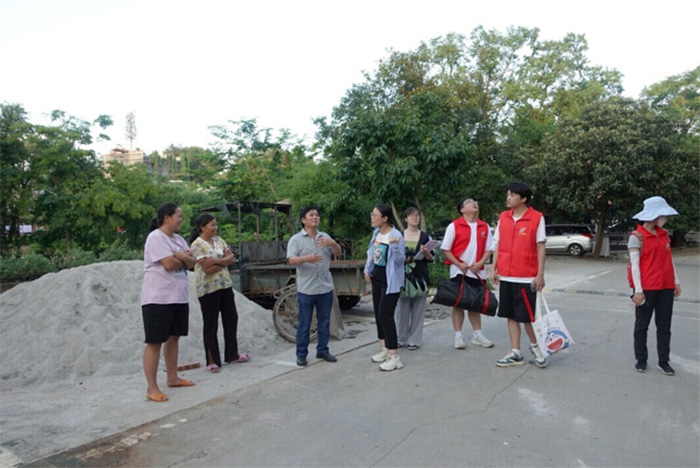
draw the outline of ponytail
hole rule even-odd
[[[174,203],[165,203],[158,208],[157,214],[157,218],[151,219],[149,226],[149,233],[160,227],[163,223],[166,216],[171,216],[175,213],[178,208],[178,205]]]
[[[202,232],[201,227],[206,225],[210,222],[216,218],[210,213],[204,213],[198,217],[195,221],[195,225],[191,231],[190,235],[188,239],[188,244],[190,245],[200,236]]]

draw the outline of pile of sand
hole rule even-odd
[[[84,266],[46,275],[34,281],[21,284],[0,295],[0,376],[3,390],[35,388],[39,391],[49,385],[73,385],[91,378],[142,375],[142,359],[144,335],[140,304],[140,294],[143,272],[143,261],[118,261]],[[272,322],[272,313],[247,299],[241,293],[236,293],[236,303],[239,316],[238,341],[240,353],[248,351],[255,356],[270,356],[290,348],[291,344],[283,340],[276,331]],[[201,335],[202,323],[200,308],[195,294],[194,275],[189,273],[190,313],[189,336],[180,339],[179,363],[196,362],[204,365],[204,354]],[[223,351],[222,329],[219,325],[220,346]]]

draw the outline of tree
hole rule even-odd
[[[545,137],[555,131],[558,121],[565,116],[576,116],[586,104],[622,94],[621,75],[617,70],[611,70],[590,64],[586,56],[588,46],[585,36],[569,33],[560,41],[538,41],[539,31],[519,28],[522,44],[518,54],[526,54],[520,61],[509,66],[509,78],[502,87],[505,111],[500,112],[502,124],[499,131],[502,143],[495,148],[497,162],[511,175],[512,180],[526,179],[523,169],[529,165],[528,155],[536,152]]]
[[[39,175],[35,189],[39,194],[36,200],[36,221],[49,227],[52,232],[62,233],[66,243],[66,252],[69,254],[74,237],[78,236],[85,241],[94,235],[92,231],[94,227],[99,225],[86,208],[91,202],[85,198],[91,186],[103,176],[100,164],[93,150],[84,148],[92,143],[91,128],[93,124],[105,129],[113,123],[108,116],[100,116],[92,123],[69,116],[62,111],[53,111],[51,115],[53,126],[34,126],[38,137],[30,143],[36,157],[30,163]]]
[[[63,111],[53,111],[51,117],[53,125],[42,126],[28,123],[23,107],[16,105],[2,105],[2,114],[0,143],[2,176],[2,223],[11,227],[7,235],[11,238],[17,236],[19,221],[42,224],[63,235],[69,251],[74,232],[80,232],[84,238],[91,237],[91,231],[83,228],[90,225],[90,221],[84,217],[85,213],[79,205],[85,189],[102,176],[94,152],[83,148],[93,142],[92,131],[94,126],[104,130],[113,123],[108,116],[101,115],[91,123],[68,116]],[[109,139],[105,135],[99,134],[97,139]]]
[[[700,130],[700,66],[692,70],[677,76],[672,76],[643,90],[642,97],[651,107],[664,113],[675,122],[678,131],[684,135],[693,136],[697,138]]]
[[[642,94],[642,99],[658,112],[671,121],[673,126],[680,136],[680,140],[675,148],[676,158],[662,161],[659,172],[665,175],[659,182],[657,194],[675,198],[675,207],[681,215],[674,218],[671,225],[673,229],[672,245],[677,246],[681,245],[687,232],[691,230],[697,230],[700,225],[700,203],[697,196],[687,196],[687,194],[698,194],[700,182],[698,168],[700,156],[700,66],[692,70],[679,75],[670,77],[645,89]]]
[[[37,177],[36,172],[31,165],[32,155],[28,145],[29,140],[34,138],[34,128],[27,120],[26,112],[23,107],[17,104],[1,104],[0,109],[0,228],[0,239],[12,240],[19,236],[19,226],[22,219],[28,217],[31,211],[34,184]]]
[[[683,187],[695,187],[697,195],[697,158],[694,162],[683,155],[680,137],[669,120],[640,102],[621,98],[612,98],[604,101],[593,102],[583,108],[578,116],[562,118],[554,133],[546,137],[541,148],[532,158],[533,163],[524,171],[533,182],[538,200],[550,215],[565,215],[570,218],[588,216],[594,219],[598,227],[594,257],[600,253],[604,228],[612,218],[627,219],[639,209],[642,200],[652,195],[663,193],[672,206],[683,199]]]
[[[148,221],[153,218],[158,206],[157,201],[161,191],[156,181],[143,165],[125,166],[119,163],[112,163],[106,169],[107,177],[98,178],[87,190],[83,199],[83,208],[95,219],[99,219],[106,232],[102,240],[108,242],[117,238],[117,233],[121,232],[131,247],[142,248],[147,232]]]
[[[222,157],[218,154],[211,150],[198,147],[185,147],[170,145],[163,152],[164,156],[178,164],[177,169],[174,173],[169,174],[170,178],[194,182],[205,186],[212,186],[216,185],[216,179],[221,178],[221,174],[225,167],[225,163]],[[155,168],[158,164],[160,158],[155,152],[151,157]]]
[[[306,147],[287,130],[281,130],[275,138],[270,128],[258,128],[255,118],[250,120],[231,121],[226,125],[210,126],[213,135],[219,140],[215,146],[214,155],[223,162],[225,172],[218,182],[218,187],[227,199],[274,202],[282,199],[277,187],[282,181],[292,177],[294,166],[298,163],[303,163],[309,158]]]
[[[568,35],[561,41],[539,41],[539,29],[511,28],[504,34],[479,27],[472,32],[469,44],[463,35],[451,34],[422,43],[416,51],[391,53],[379,66],[375,74],[365,76],[365,82],[352,87],[334,110],[331,123],[321,119],[317,120],[326,156],[339,165],[339,175],[348,180],[356,196],[365,195],[399,206],[414,205],[425,214],[440,212],[439,204],[451,204],[467,192],[479,198],[481,207],[487,217],[501,206],[506,181],[518,175],[524,162],[521,148],[535,144],[554,128],[557,120],[568,104],[580,105],[588,100],[619,91],[619,73],[588,65],[585,55],[587,47],[584,36]],[[522,132],[517,131],[522,123],[529,124]]]
[[[449,36],[443,40],[422,46],[418,51],[406,53],[395,52],[381,62],[374,76],[366,76],[366,82],[352,87],[333,112],[333,121],[328,123],[321,119],[317,121],[324,144],[324,154],[339,167],[339,176],[348,182],[349,193],[345,197],[362,195],[392,204],[398,219],[398,209],[410,204],[425,212],[424,203],[441,192],[455,190],[466,179],[470,184],[474,170],[460,171],[466,166],[475,165],[477,154],[473,136],[478,130],[480,116],[477,109],[469,105],[472,88],[451,86],[459,69],[457,62],[463,49],[460,36]],[[454,176],[458,173],[467,177],[459,181]]]

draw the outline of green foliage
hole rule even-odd
[[[643,98],[653,107],[666,115],[673,121],[678,131],[684,135],[694,136],[697,143],[700,120],[700,66],[692,70],[677,76],[672,76],[643,90]]]
[[[36,254],[30,254],[21,258],[3,257],[0,261],[0,280],[3,282],[18,282],[32,280],[37,278],[47,273],[56,271],[54,264],[46,257]]]
[[[30,163],[32,155],[30,149],[24,142],[33,137],[33,127],[27,120],[26,111],[18,104],[1,104],[0,110],[0,226],[8,226],[9,230],[6,234],[5,229],[0,230],[0,237],[5,246],[9,240],[17,239],[22,218],[32,209],[33,186],[37,178],[36,170]]]
[[[438,284],[440,279],[449,279],[449,266],[445,265],[445,257],[440,249],[435,249],[435,258],[434,262],[428,263],[428,267],[430,280],[430,286],[435,288]]]
[[[293,177],[294,169],[298,164],[302,164],[311,159],[306,153],[306,147],[286,130],[281,130],[275,139],[271,129],[258,129],[256,119],[250,120],[230,121],[228,125],[210,126],[214,136],[219,140],[215,147],[215,154],[224,164],[225,172],[222,178],[215,184],[226,200],[237,200],[271,202],[280,201],[283,197],[278,188],[287,180]]]
[[[645,89],[642,98],[655,110],[669,120],[679,136],[677,141],[672,142],[673,157],[660,161],[656,173],[664,175],[657,179],[652,195],[663,195],[679,211],[680,216],[671,218],[669,225],[674,231],[673,246],[679,246],[686,232],[700,228],[700,201],[696,195],[700,192],[700,179],[698,166],[700,161],[700,66],[683,74],[670,77]]]
[[[90,187],[103,176],[93,151],[84,149],[84,145],[92,144],[91,132],[93,124],[105,129],[112,121],[106,116],[100,116],[92,124],[67,115],[61,111],[53,111],[51,115],[52,124],[47,126],[33,125],[26,121],[26,113],[20,105],[3,105],[0,126],[2,133],[0,137],[2,189],[1,223],[11,227],[6,236],[17,239],[19,222],[50,225],[55,237],[64,237],[68,251],[75,237],[87,244],[96,241],[90,228],[96,221],[85,207],[91,202],[85,198]],[[6,235],[3,228],[2,237]]]
[[[211,150],[198,147],[185,147],[170,145],[161,156],[156,152],[147,158],[146,165],[157,175],[165,176],[169,179],[194,182],[205,187],[214,186],[221,177],[221,173],[225,167],[225,162],[221,155]]]
[[[126,242],[120,241],[116,241],[111,245],[100,255],[99,260],[101,262],[105,262],[123,260],[138,260],[143,259],[143,254],[142,250],[137,250],[130,248]]]
[[[51,260],[57,270],[61,270],[95,263],[98,261],[97,257],[94,252],[84,251],[78,248],[75,248],[71,250],[70,254],[60,254],[52,256]]]
[[[559,40],[541,40],[538,29],[512,28],[503,33],[478,27],[468,37],[452,33],[420,44],[415,50],[391,52],[362,82],[352,86],[334,109],[330,120],[318,119],[319,141],[311,149],[287,131],[259,127],[255,119],[235,121],[210,128],[218,141],[212,149],[173,146],[146,156],[144,165],[103,167],[87,145],[105,135],[92,136],[113,123],[110,117],[101,115],[91,123],[54,110],[51,125],[32,125],[20,104],[3,104],[0,108],[0,227],[2,251],[34,242],[30,252],[55,258],[59,268],[88,263],[106,246],[101,259],[139,258],[151,219],[161,203],[174,202],[181,206],[185,220],[181,234],[186,238],[201,208],[233,200],[293,203],[294,210],[313,203],[321,208],[321,228],[340,241],[351,258],[363,258],[371,230],[368,214],[377,202],[389,203],[400,218],[407,205],[420,208],[427,231],[442,230],[457,215],[453,205],[466,194],[480,200],[481,218],[492,223],[503,207],[507,182],[526,179],[535,188],[534,204],[554,222],[626,220],[649,195],[663,195],[681,214],[668,225],[679,232],[700,227],[700,198],[687,195],[700,193],[698,169],[700,158],[700,67],[645,88],[641,102],[616,98],[622,91],[619,72],[592,65],[586,56],[588,46],[583,35],[569,34]],[[273,239],[273,224],[245,219],[241,241]],[[239,241],[235,220],[219,219],[220,235],[233,246]],[[20,224],[44,225],[44,230],[30,236],[19,236]]]
[[[336,167],[335,174],[342,181],[336,198],[381,201],[391,203],[397,214],[410,204],[420,209],[428,226],[436,224],[435,213],[442,219],[452,211],[441,207],[450,206],[467,194],[479,199],[483,218],[490,220],[502,208],[506,183],[516,178],[527,163],[522,147],[535,146],[554,129],[559,116],[592,100],[621,91],[619,73],[589,66],[585,57],[587,45],[583,36],[569,35],[560,41],[540,41],[538,29],[512,28],[505,34],[478,28],[472,32],[469,44],[462,35],[452,34],[432,40],[409,52],[392,52],[364,82],[352,87],[334,110],[331,123],[319,118],[324,153]]]
[[[606,101],[594,102],[582,109],[580,116],[562,119],[554,133],[546,138],[541,151],[533,156],[533,163],[525,171],[535,183],[535,202],[547,213],[571,219],[594,218],[598,227],[605,227],[610,219],[627,219],[640,209],[642,200],[653,195],[662,195],[673,205],[692,207],[686,214],[697,220],[699,207],[697,197],[687,197],[684,193],[698,193],[698,159],[696,150],[693,157],[683,151],[682,136],[675,130],[671,121],[641,103],[628,99],[612,98]],[[603,229],[598,229],[595,256],[599,253]]]
[[[113,242],[118,236],[126,241],[131,248],[141,248],[145,240],[149,220],[154,217],[158,207],[158,200],[164,189],[147,171],[145,167],[141,165],[125,166],[118,163],[112,163],[106,169],[107,177],[98,179],[89,190],[85,198],[91,202],[85,205],[84,209],[100,220],[100,224],[103,228],[101,239],[106,242]]]

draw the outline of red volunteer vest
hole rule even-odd
[[[471,239],[471,228],[465,219],[462,217],[453,221],[455,232],[455,237],[450,251],[458,260],[467,248]],[[477,218],[477,252],[476,257],[478,262],[483,256],[488,236],[489,227],[487,223]],[[444,264],[451,265],[451,261],[446,259]]]
[[[652,290],[675,289],[675,277],[673,267],[670,240],[667,231],[657,226],[656,228],[657,236],[648,231],[640,224],[636,229],[643,237],[640,259],[640,266],[642,286],[643,290]]]
[[[513,218],[513,210],[502,212],[499,218],[499,236],[497,266],[498,275],[525,278],[537,276],[538,270],[537,245],[536,238],[538,227],[543,214],[530,207],[516,223]]]

